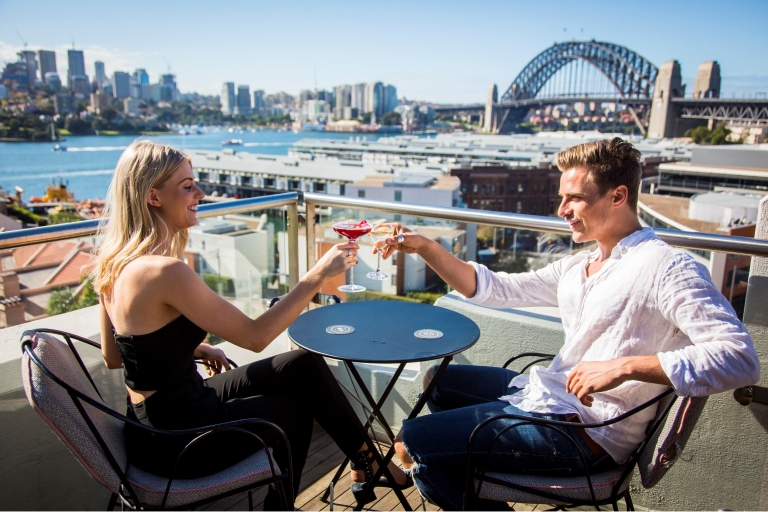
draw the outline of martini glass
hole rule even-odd
[[[366,277],[373,280],[377,280],[381,281],[387,279],[389,275],[380,271],[381,248],[377,245],[386,239],[394,235],[394,226],[390,225],[376,225],[368,234],[374,244],[377,254],[377,268],[375,272],[369,272]]]
[[[366,220],[344,219],[333,220],[332,226],[333,230],[340,235],[347,238],[351,243],[358,239],[358,238],[367,234],[371,231],[372,227]],[[337,290],[349,293],[361,292],[367,290],[363,286],[354,284],[354,269],[350,277],[350,284],[340,286]]]

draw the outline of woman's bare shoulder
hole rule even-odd
[[[124,277],[130,280],[136,279],[142,281],[153,280],[151,281],[172,279],[187,272],[193,272],[191,268],[183,262],[173,257],[152,255],[144,255],[125,265],[120,277]]]

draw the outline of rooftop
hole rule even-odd
[[[646,206],[655,212],[681,226],[679,229],[686,231],[690,230],[709,233],[724,234],[723,230],[718,223],[693,220],[688,217],[689,213],[689,199],[687,198],[641,193],[639,199],[640,207]]]
[[[437,189],[446,190],[456,190],[460,185],[460,181],[458,177],[450,176],[442,176],[434,177],[421,174],[417,175],[409,174],[402,174],[394,177],[386,175],[379,175],[367,176],[362,180],[353,183],[354,186],[363,187],[390,187],[397,188],[401,187]]]

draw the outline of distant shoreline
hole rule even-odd
[[[123,132],[92,134],[61,134],[67,138],[74,137],[85,137],[100,136],[104,137],[127,136],[156,136],[179,135],[177,132],[170,131],[166,132],[160,132],[149,131],[143,132],[129,133]],[[0,142],[7,142],[22,143],[26,142],[31,143],[59,143],[63,140],[35,140],[24,138],[16,138],[0,137]]]

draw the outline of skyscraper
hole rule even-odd
[[[74,93],[73,81],[75,77],[80,77],[85,79],[86,85],[88,81],[85,70],[85,64],[83,51],[75,50],[68,50],[68,78],[67,85]]]
[[[232,82],[225,82],[222,87],[221,100],[221,109],[223,113],[229,115],[233,114],[235,105],[235,84]]]
[[[384,89],[384,108],[383,114],[392,111],[398,106],[397,92],[396,87],[388,83]]]
[[[254,90],[253,93],[253,110],[255,114],[262,115],[262,111],[265,107],[264,94],[264,90]]]
[[[121,99],[126,98],[131,96],[130,80],[130,76],[127,72],[116,71],[113,75],[112,81],[114,98]]]
[[[47,73],[53,73],[57,74],[56,55],[54,51],[40,50],[38,52],[38,56],[40,64],[40,71],[41,79],[47,84],[45,77]]]
[[[163,101],[178,101],[179,95],[176,85],[175,79],[175,75],[171,74],[163,74],[160,78],[160,99]]]
[[[375,114],[376,118],[380,118],[384,113],[384,85],[380,82],[372,82],[365,85],[365,97],[364,112],[366,113],[370,112]]]
[[[343,118],[344,113],[344,108],[351,106],[351,97],[353,88],[349,85],[340,85],[335,88],[335,99],[334,112],[337,119]]]
[[[36,55],[34,51],[25,50],[17,53],[19,60],[25,64],[26,68],[26,74],[29,88],[34,86],[37,78],[37,73],[38,65]]]
[[[147,85],[150,83],[148,74],[146,70],[141,68],[135,70],[134,75],[137,85]]]
[[[100,61],[96,61],[94,64],[95,68],[95,79],[97,83],[102,84],[107,81],[107,76],[105,72],[105,68],[104,63]]]
[[[350,106],[355,109],[359,112],[363,112],[365,104],[365,93],[366,83],[359,83],[352,86],[351,95],[351,100]]]
[[[251,102],[250,89],[248,85],[239,85],[237,89],[236,113],[246,116],[251,115]]]

